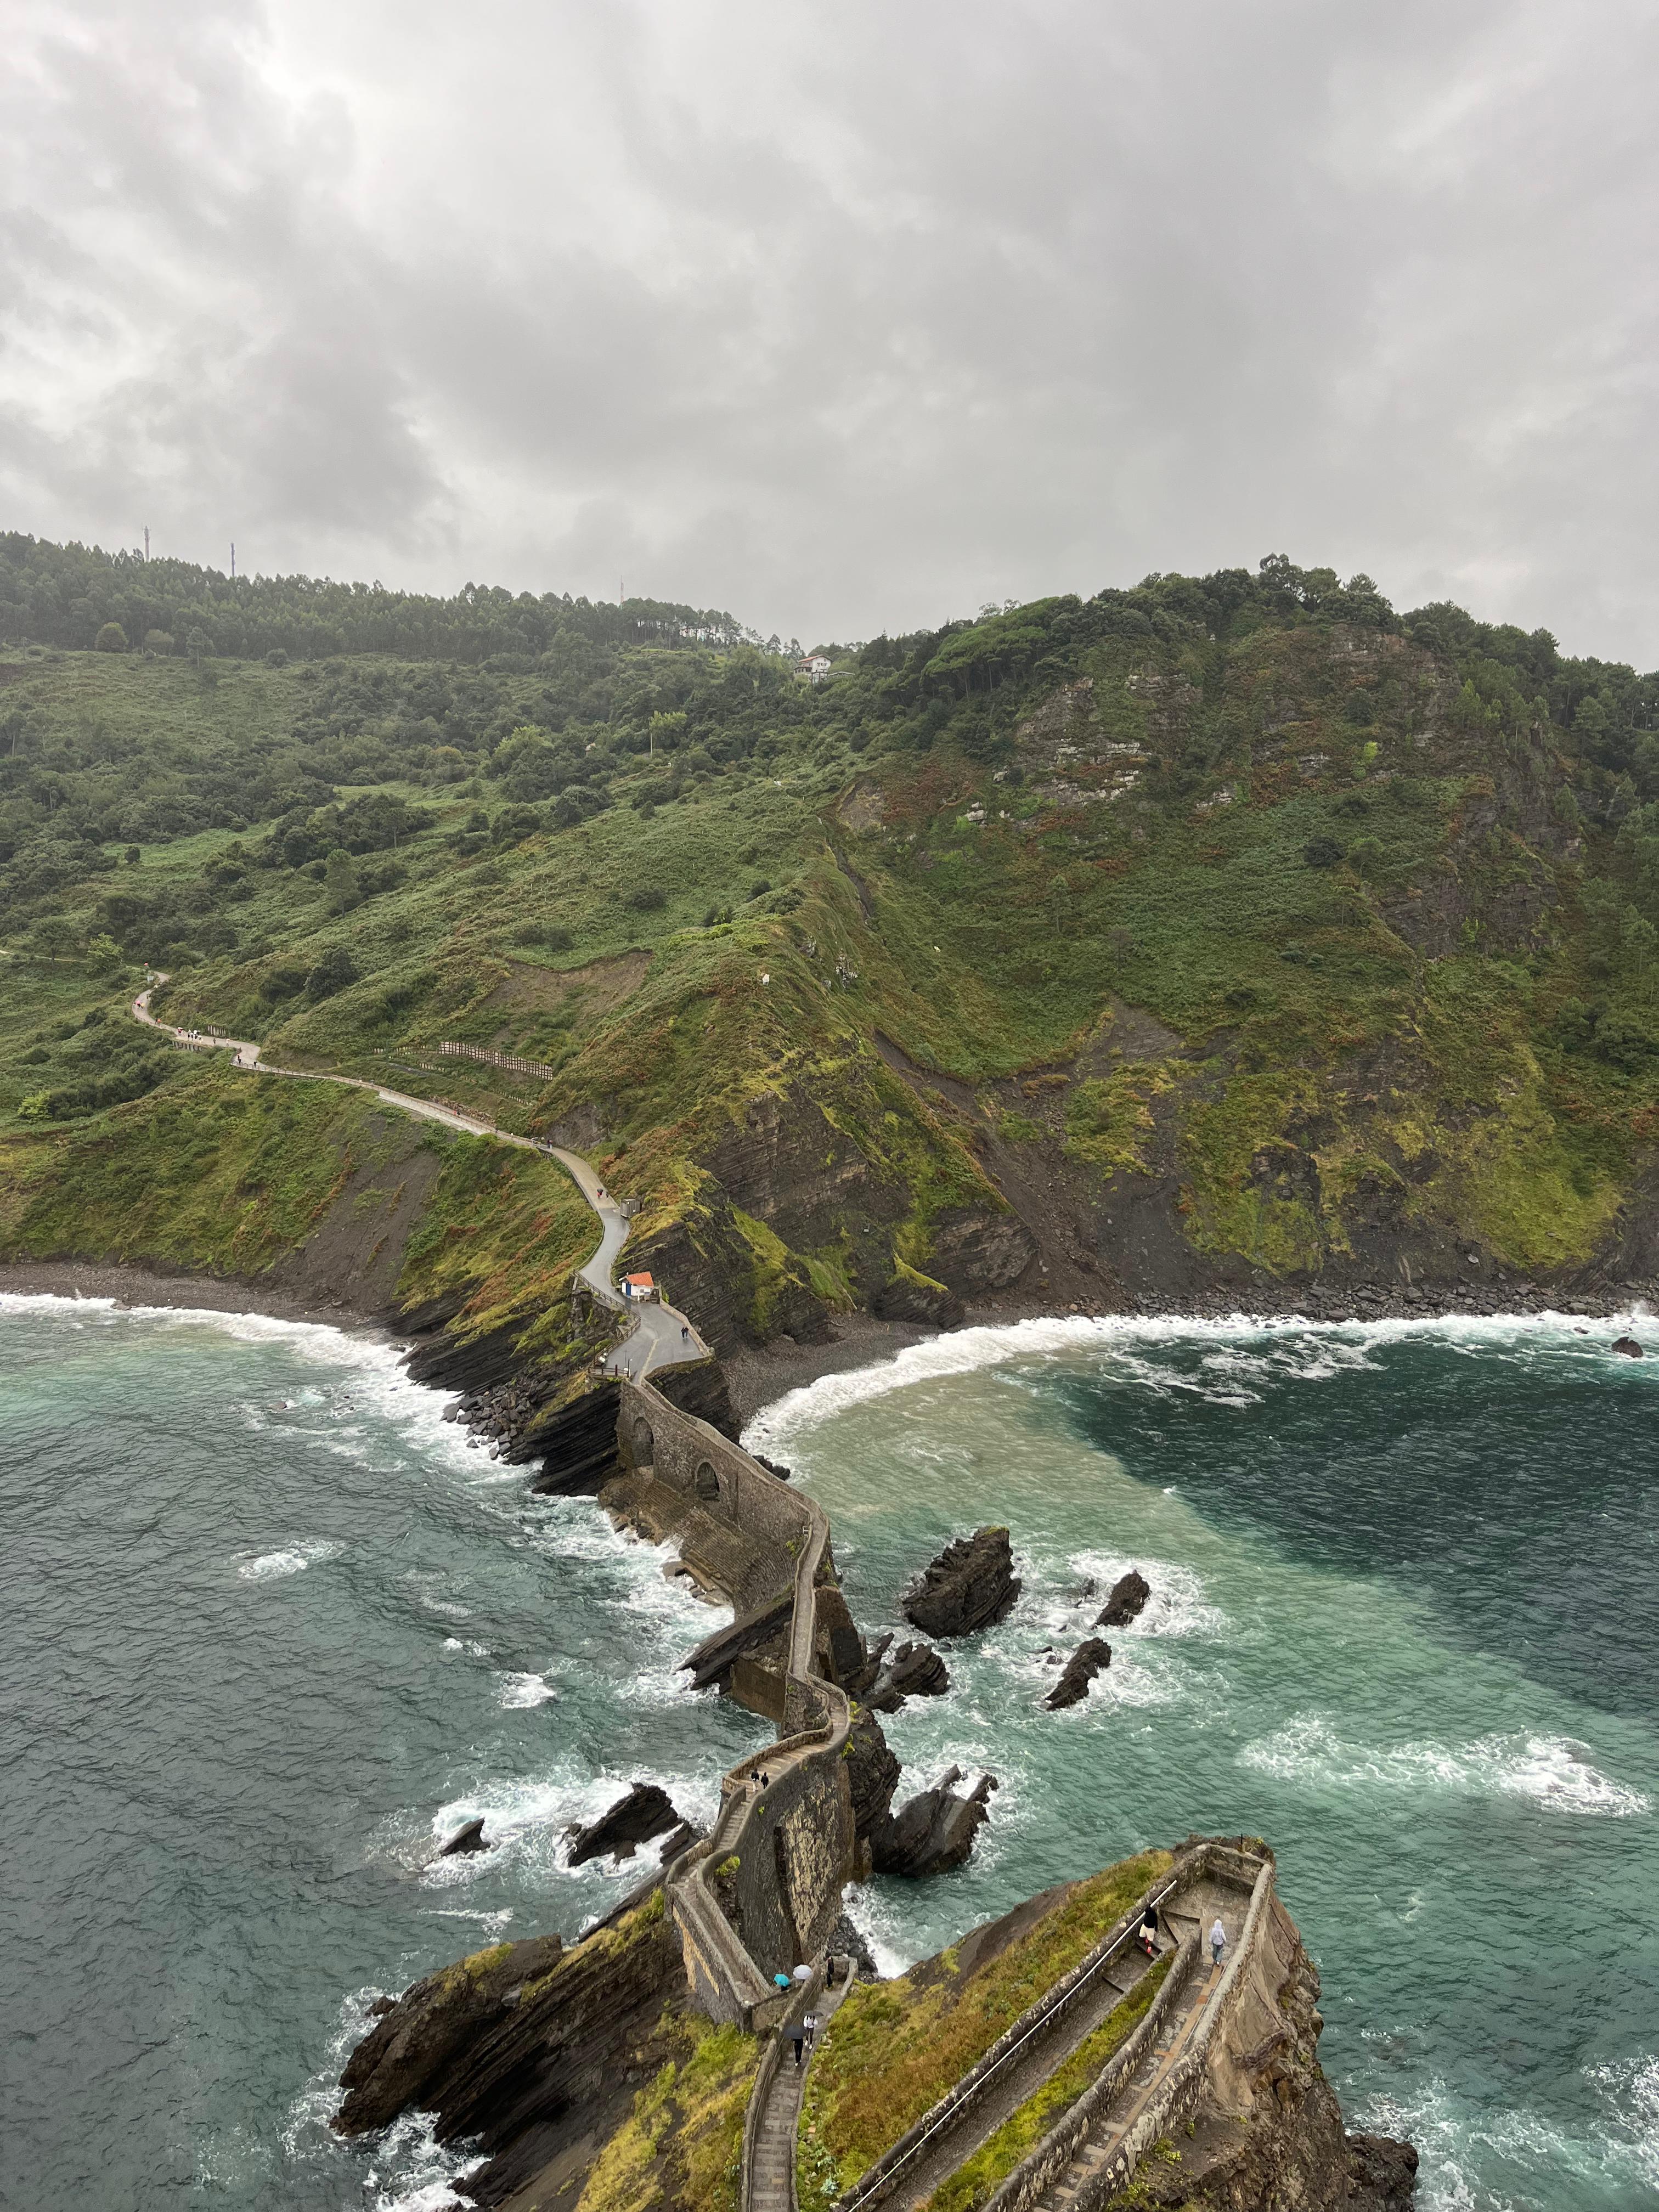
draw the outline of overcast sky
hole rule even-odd
[[[1255,562],[1267,550],[1372,574],[1400,605],[1443,596],[1646,668],[1659,661],[1655,232],[1659,11],[1631,0],[444,0],[10,1],[0,112],[0,526],[159,550],[245,568],[307,570],[449,591],[465,581],[687,599],[811,641],[917,626],[1000,600]]]

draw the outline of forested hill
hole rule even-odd
[[[641,1206],[641,1235],[717,1337],[811,1333],[848,1305],[949,1319],[965,1300],[1106,1304],[1245,1279],[1655,1273],[1651,1150],[1659,1117],[1659,681],[1440,605],[1399,616],[1369,581],[1287,562],[988,611],[937,630],[826,651],[830,679],[814,685],[722,613],[470,591],[447,601],[296,580],[250,580],[0,538],[0,836],[6,983],[0,1012],[0,1248],[12,1254],[112,1251],[249,1274],[276,1265],[350,1176],[283,1208],[347,1131],[285,1130],[264,1085],[156,1050],[121,1015],[142,961],[168,968],[174,1017],[259,1037],[283,1065],[362,1073],[483,1107],[506,1125],[573,1133]],[[564,1261],[525,1193],[412,1229],[404,1291],[441,1247],[467,1325],[528,1324]],[[542,1073],[501,1073],[437,1050],[443,1042],[511,1049]],[[128,1163],[119,1209],[100,1200],[115,1156]]]
[[[0,533],[0,637],[69,649],[143,650],[154,655],[321,658],[368,653],[532,665],[562,638],[599,645],[762,642],[726,614],[637,598],[620,605],[470,585],[447,599],[302,576],[235,576],[175,560],[39,541],[21,533]]]

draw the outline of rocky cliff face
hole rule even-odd
[[[678,1942],[657,1888],[641,1904],[566,1949],[556,1936],[495,1948],[429,1977],[404,1992],[353,2054],[342,2079],[346,2093],[335,2125],[349,2136],[371,2132],[410,2108],[432,2112],[441,2142],[475,2138],[488,2163],[467,2181],[467,2192],[482,2206],[498,2205],[533,2177],[543,2178],[550,2203],[563,2185],[583,2176],[665,2057],[673,2022],[684,2014],[688,1996]]]
[[[1277,1990],[1261,1990],[1239,2007],[1212,2057],[1202,2097],[1190,2128],[1159,2142],[1142,2161],[1123,2199],[1173,2212],[1412,2212],[1419,2161],[1413,2146],[1394,2138],[1346,2133],[1340,2106],[1318,2063],[1320,1978],[1287,1915],[1275,1908],[1289,1950],[1289,1965]]]

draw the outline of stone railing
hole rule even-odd
[[[745,1589],[731,1593],[740,1611],[753,1612],[792,1589],[780,1741],[739,1762],[722,1779],[722,1806],[708,1838],[673,1863],[666,1881],[694,2000],[711,2017],[753,2027],[769,2025],[788,2003],[773,1980],[823,1952],[840,1914],[842,1887],[853,1864],[854,1823],[844,1753],[852,1722],[846,1693],[819,1672],[817,1582],[830,1567],[830,1523],[817,1503],[770,1474],[712,1426],[673,1406],[647,1382],[623,1382],[617,1431],[623,1461],[741,1529],[758,1563]]]
[[[1248,1865],[1246,1881],[1255,1877],[1260,1862],[1218,1844],[1204,1843],[1182,1853],[1166,1875],[1151,1887],[1071,1971],[1014,2021],[962,2078],[842,2195],[836,2212],[872,2212],[898,2190],[916,2162],[991,2097],[1031,2045],[1055,2031],[1115,1960],[1132,1947],[1147,1905],[1162,1909],[1208,1874],[1237,1878],[1237,1869]],[[999,2189],[985,2212],[1004,2212],[1031,2203],[1042,2187],[1069,2164],[1095,2118],[1135,2069],[1185,1987],[1199,1952],[1195,1938],[1181,1943],[1148,2010],[1088,2090]]]
[[[1191,2117],[1202,2095],[1211,2051],[1238,1997],[1265,1936],[1273,1900],[1274,1869],[1270,1859],[1259,1866],[1240,1940],[1183,2053],[1155,2089],[1109,2159],[1085,2176],[1069,2212],[1093,2212],[1127,2182],[1148,2149]],[[999,2192],[998,2212],[1010,2212],[1015,2199],[1004,2205]],[[1091,2116],[1103,2110],[1103,2100],[1095,2105]],[[1032,2201],[1028,2196],[1017,2200],[1022,2205]]]
[[[1092,2212],[1129,2180],[1145,2152],[1187,2118],[1200,2098],[1213,2040],[1229,2014],[1258,1947],[1273,1882],[1273,1863],[1211,1844],[1201,1848],[1200,1872],[1251,1883],[1250,1901],[1235,1952],[1178,2060],[1156,2087],[1109,2159],[1080,2174],[1066,2212]],[[983,2212],[1028,2212],[1072,2166],[1084,2145],[1144,2061],[1168,2014],[1177,2004],[1200,1960],[1204,1937],[1202,1929],[1184,1940],[1147,2014],[1089,2087],[990,2197]]]
[[[806,1984],[799,1985],[776,2023],[777,2033],[768,2038],[762,2048],[745,2115],[741,2157],[741,2203],[744,2208],[758,2204],[762,2193],[757,2186],[756,2160],[767,2109],[786,2049],[786,2030],[804,2018],[823,1994],[827,1980],[827,1963],[818,1962]]]

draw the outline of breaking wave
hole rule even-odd
[[[1191,1393],[1243,1407],[1260,1400],[1261,1384],[1274,1380],[1329,1381],[1368,1365],[1374,1348],[1413,1338],[1437,1338],[1455,1351],[1502,1355],[1544,1349],[1598,1360],[1609,1358],[1612,1336],[1628,1332],[1650,1352],[1659,1352],[1659,1319],[1638,1305],[1616,1318],[1590,1324],[1559,1312],[1323,1322],[1297,1316],[1055,1316],[964,1328],[937,1336],[869,1366],[823,1376],[781,1395],[757,1413],[743,1433],[746,1447],[771,1454],[839,1412],[913,1385],[1008,1364],[1109,1354],[1113,1370],[1158,1392]],[[1164,1348],[1211,1345],[1195,1375],[1177,1373],[1147,1355]]]
[[[1552,1812],[1625,1819],[1650,1811],[1649,1797],[1607,1778],[1591,1764],[1584,1746],[1566,1740],[1537,1735],[1493,1735],[1457,1747],[1425,1739],[1389,1747],[1367,1747],[1342,1738],[1324,1716],[1304,1712],[1271,1735],[1248,1744],[1238,1753],[1239,1763],[1279,1779],[1329,1788],[1432,1790],[1525,1799]]]

